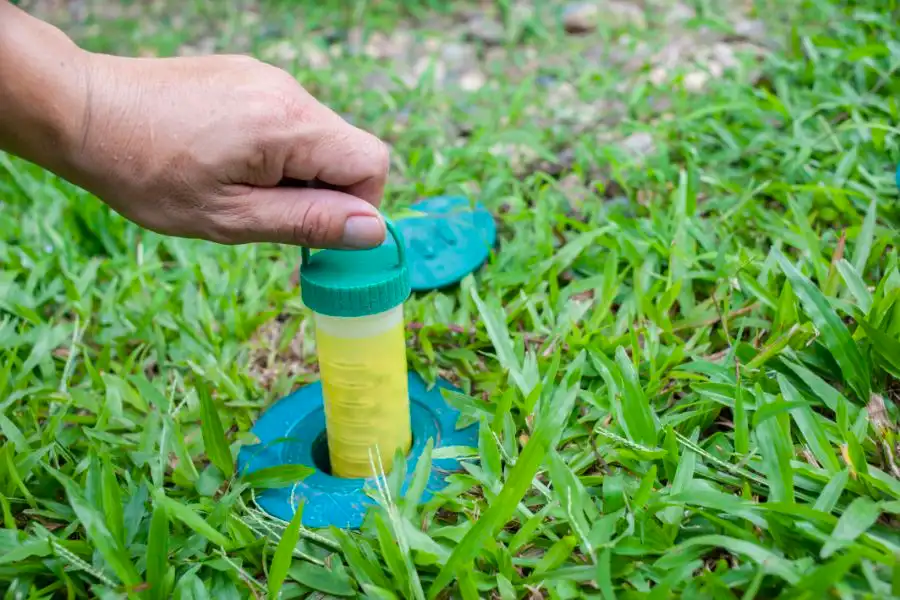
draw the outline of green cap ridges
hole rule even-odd
[[[303,248],[300,275],[301,294],[304,304],[310,309],[320,314],[337,317],[358,317],[376,314],[390,309],[404,302],[412,292],[403,241],[391,222],[386,219],[387,230],[393,239],[393,244],[388,239],[381,246],[367,250],[323,250],[311,255],[307,249]]]

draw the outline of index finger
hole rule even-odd
[[[338,117],[325,122],[309,123],[299,123],[293,136],[292,149],[284,164],[284,177],[308,181],[317,180],[343,192],[360,198],[377,207],[381,204],[389,170],[389,153],[386,145],[376,137],[349,124]]]

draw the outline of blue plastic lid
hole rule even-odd
[[[409,209],[420,214],[400,219],[393,222],[406,244],[406,255],[412,291],[426,291],[443,288],[457,283],[480,267],[487,259],[497,239],[496,226],[493,217],[483,205],[460,196],[438,196],[415,203]]]

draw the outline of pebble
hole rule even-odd
[[[194,44],[189,44],[179,47],[178,52],[179,56],[205,56],[215,53],[217,46],[217,41],[215,37],[211,36],[205,36]]]
[[[589,193],[582,180],[582,176],[571,173],[559,180],[558,187],[568,203],[570,210],[577,211],[581,209]]]
[[[737,67],[739,63],[734,50],[731,45],[719,42],[714,45],[711,50],[712,58],[726,69]]]
[[[635,4],[625,1],[611,0],[602,4],[586,2],[571,3],[564,8],[563,15],[563,26],[566,32],[573,34],[582,34],[594,31],[602,20],[613,29],[618,29],[628,27],[645,28],[647,24],[643,9]]]
[[[396,40],[389,37],[383,33],[377,31],[372,33],[366,42],[363,51],[366,56],[375,59],[395,58],[399,53],[400,47]]]
[[[684,76],[683,83],[686,90],[693,93],[702,92],[709,80],[709,76],[707,73],[700,71],[694,71]]]
[[[487,82],[486,76],[479,70],[473,70],[463,74],[459,79],[459,87],[465,91],[472,92],[481,89]]]
[[[389,74],[382,70],[377,70],[366,75],[363,80],[363,88],[381,91],[392,91],[397,88],[397,84],[395,81]]]
[[[652,84],[656,86],[660,86],[667,81],[668,77],[668,73],[665,68],[661,67],[656,67],[649,73],[649,80]]]
[[[636,132],[627,137],[620,143],[620,147],[633,158],[640,159],[653,153],[656,151],[656,144],[651,134],[646,132]]]
[[[472,65],[477,64],[478,59],[477,52],[473,46],[454,42],[450,42],[443,45],[440,50],[440,59],[445,62],[450,70],[456,70],[466,68],[470,68]]]
[[[289,40],[284,39],[270,45],[263,50],[261,54],[263,59],[268,62],[275,62],[279,64],[291,64],[299,57],[299,50],[297,46]]]
[[[489,152],[495,156],[503,156],[508,158],[510,167],[516,176],[522,176],[528,173],[529,167],[537,162],[539,157],[536,151],[531,146],[524,144],[504,143],[500,143],[490,147]]]
[[[630,2],[612,0],[605,4],[605,15],[610,25],[614,28],[634,27],[641,29],[646,28],[647,24],[644,10],[639,6]]]
[[[680,24],[695,18],[696,17],[696,13],[695,9],[681,2],[677,2],[667,11],[665,18],[666,25],[675,25]]]
[[[581,2],[579,3],[573,3],[566,6],[563,13],[563,25],[566,32],[572,34],[581,34],[593,31],[598,27],[600,12],[599,8],[596,4],[588,2]]]
[[[535,7],[527,3],[521,1],[514,4],[512,11],[512,21],[516,24],[520,26],[525,23],[534,18],[535,14]]]
[[[765,24],[759,20],[742,20],[735,23],[734,30],[737,35],[754,42],[761,43],[766,41],[766,31]]]
[[[470,20],[467,24],[467,30],[466,34],[469,39],[482,42],[486,45],[491,46],[501,45],[505,39],[505,31],[502,24],[493,19],[482,16],[478,16]]]

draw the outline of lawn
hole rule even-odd
[[[85,193],[14,157],[0,155],[0,585],[5,598],[320,598],[605,599],[900,598],[900,461],[897,432],[900,367],[900,273],[896,243],[900,211],[894,173],[900,158],[899,4],[894,0],[828,1],[623,0],[592,3],[387,1],[57,2],[20,2],[93,49],[145,55],[248,52],[291,70],[319,98],[392,145],[392,173],[384,210],[393,215],[421,197],[461,193],[482,201],[496,215],[501,243],[487,265],[453,289],[416,296],[407,303],[409,367],[429,381],[446,377],[465,391],[451,398],[467,422],[481,422],[478,448],[456,450],[466,463],[447,489],[422,504],[398,494],[398,472],[387,476],[390,493],[359,532],[298,529],[262,514],[253,500],[260,489],[283,481],[235,476],[232,462],[255,420],[274,401],[317,377],[311,321],[297,290],[298,249],[271,245],[226,247],[153,235],[121,219]]]

